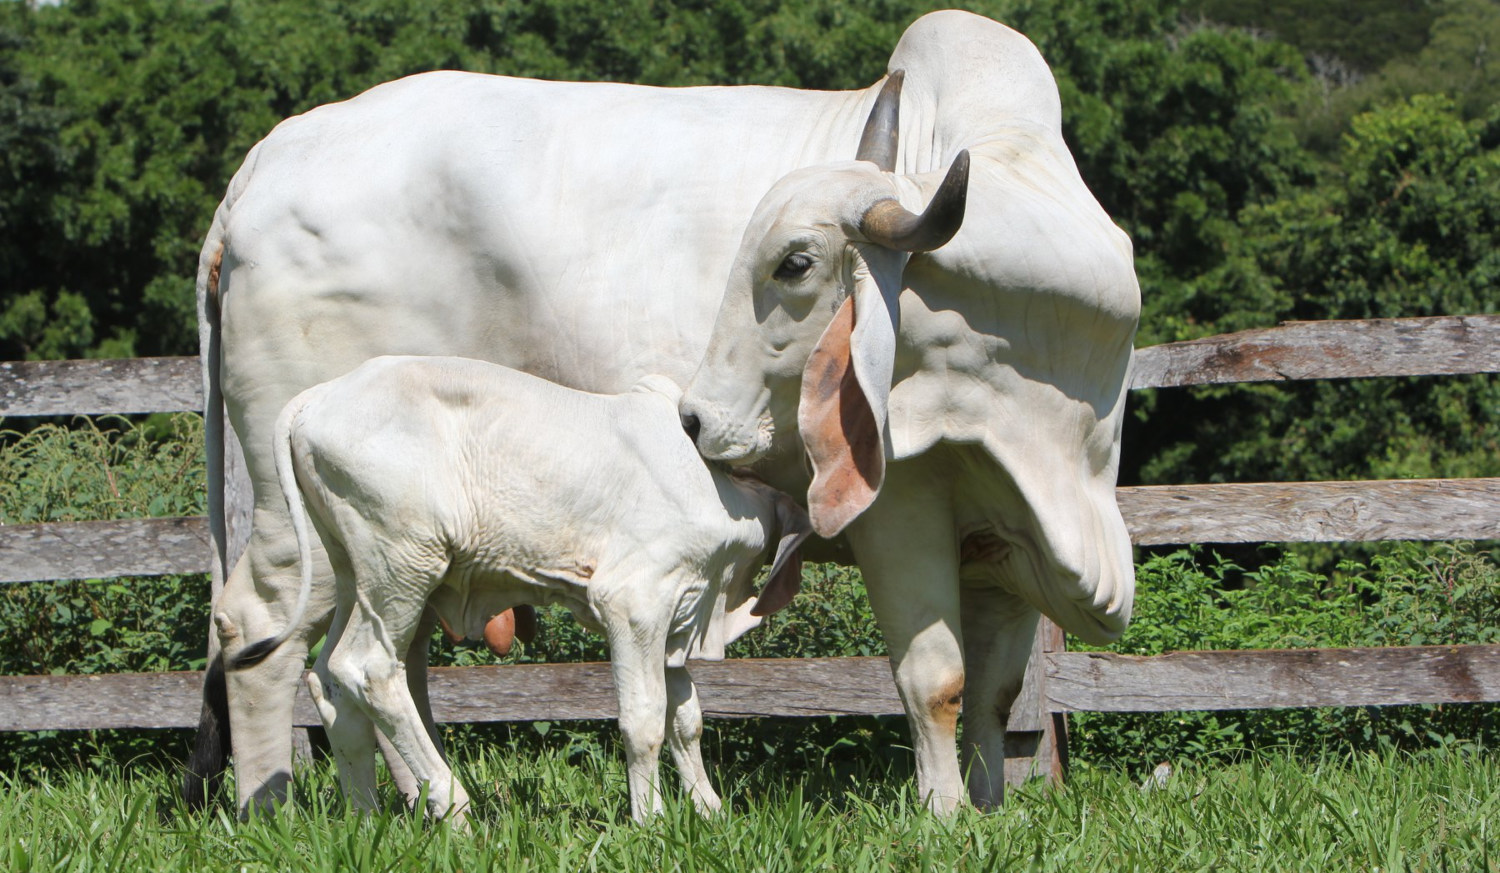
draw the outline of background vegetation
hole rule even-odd
[[[218,197],[248,148],[282,118],[407,73],[439,68],[656,84],[755,83],[814,88],[860,88],[877,79],[900,32],[931,0],[618,0],[345,0],[68,0],[56,5],[0,0],[0,360],[196,353],[192,285],[198,247]],[[1089,186],[1134,240],[1145,305],[1138,346],[1274,324],[1280,321],[1494,312],[1500,268],[1500,90],[1498,0],[1341,0],[1312,7],[1287,0],[998,0],[957,4],[1008,22],[1030,36],[1053,66],[1065,104],[1065,133]],[[1137,391],[1124,440],[1121,484],[1187,482],[1500,475],[1500,380],[1478,376]],[[1344,555],[1248,548],[1220,556],[1203,549],[1141,554],[1138,619],[1120,649],[1143,653],[1182,648],[1493,641],[1500,611],[1495,554],[1484,548],[1399,546]],[[0,523],[201,513],[200,427],[191,416],[139,422],[10,423],[0,439]],[[199,668],[207,583],[196,577],[5,586],[0,592],[0,673]],[[1359,750],[1494,742],[1494,709],[1465,707],[1080,717],[1073,721],[1079,758],[1141,769],[1183,756],[1233,755],[1302,737]],[[740,655],[873,654],[882,652],[856,575],[821,567],[794,610],[748,640]],[[717,726],[720,758],[752,768],[769,741],[836,769],[877,757],[901,768],[905,726],[881,720]],[[184,738],[131,735],[0,735],[0,766],[37,775],[45,763],[182,753]],[[583,760],[607,744],[607,731],[541,724],[502,734]],[[601,656],[601,644],[550,615],[543,638],[514,657],[543,660]],[[445,648],[439,659],[463,663],[479,653]]]
[[[0,0],[0,359],[194,353],[192,285],[198,247],[216,202],[246,150],[282,118],[407,73],[446,67],[556,78],[624,80],[663,85],[757,83],[813,88],[860,88],[877,79],[900,31],[935,0],[623,0],[436,0],[432,2],[297,0],[70,0],[56,5]],[[1477,313],[1493,309],[1500,272],[1500,122],[1500,0],[1340,0],[1311,8],[1284,0],[1248,4],[1203,0],[985,0],[960,4],[1014,25],[1035,41],[1054,68],[1065,103],[1065,132],[1089,185],[1136,244],[1145,307],[1140,345],[1298,320]],[[1480,377],[1153,391],[1134,399],[1121,483],[1500,474],[1500,382]]]

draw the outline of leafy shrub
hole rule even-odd
[[[1389,544],[1367,563],[1344,561],[1331,575],[1308,571],[1294,554],[1283,554],[1260,568],[1246,571],[1198,547],[1149,557],[1139,566],[1135,618],[1114,652],[1144,655],[1193,650],[1495,643],[1500,636],[1500,568],[1469,544]],[[1245,750],[1289,746],[1304,750],[1339,748],[1414,748],[1462,741],[1491,745],[1500,739],[1500,722],[1494,705],[1447,705],[1204,712],[1078,714],[1072,718],[1071,746],[1075,756],[1096,762],[1142,768],[1185,757],[1235,757]]]
[[[123,418],[81,419],[74,429],[47,423],[25,434],[0,431],[0,443],[6,444],[0,467],[0,524],[200,515],[205,511],[201,418],[180,414],[137,425]],[[88,673],[202,669],[208,585],[205,575],[105,580],[97,579],[10,585],[0,590],[0,673]]]
[[[18,524],[200,515],[204,512],[204,461],[201,417],[184,414],[133,422],[125,418],[76,419],[72,427],[46,423],[27,432],[0,431],[0,524]],[[0,674],[81,674],[202,669],[210,588],[206,575],[190,575],[0,585]],[[0,766],[39,766],[51,760],[78,762],[100,757],[125,758],[163,751],[162,732],[50,732],[0,735]]]
[[[12,430],[0,431],[0,512],[0,523],[12,524],[194,515],[206,511],[202,417],[185,414],[151,416],[140,423],[120,416],[78,417],[71,428],[49,422],[24,433]]]

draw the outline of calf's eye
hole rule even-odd
[[[795,252],[786,256],[778,266],[774,273],[774,278],[782,281],[799,277],[807,273],[812,267],[814,262],[811,256],[802,252]]]

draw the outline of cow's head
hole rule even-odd
[[[822,536],[835,535],[872,502],[884,478],[885,424],[895,358],[899,295],[910,255],[942,247],[959,230],[965,211],[969,158],[961,151],[920,216],[901,205],[904,181],[889,171],[894,161],[894,112],[901,80],[898,74],[887,82],[855,162],[794,172],[777,183],[758,206],[746,230],[706,356],[681,404],[684,423],[704,457],[737,465],[755,464],[771,450],[774,437],[799,434],[815,474],[807,496],[814,529]]]
[[[913,459],[943,444],[939,459],[957,473],[934,486],[947,488],[968,572],[990,574],[1071,632],[1095,643],[1118,637],[1128,620],[1134,585],[1130,539],[1115,498],[1120,432],[1140,296],[1129,238],[1109,219],[1082,180],[1063,139],[1056,89],[1036,49],[1007,38],[1003,52],[950,27],[941,40],[899,45],[893,63],[940,43],[950,48],[956,63],[928,65],[907,96],[919,124],[903,139],[901,165],[931,170],[912,175],[895,174],[894,99],[886,117],[878,107],[856,162],[801,170],[778,182],[757,207],[738,253],[706,353],[679,406],[685,425],[705,457],[747,466],[787,491],[801,486],[804,454],[814,469],[807,503],[816,533],[836,535],[876,500],[888,461]],[[931,24],[967,24],[949,15]]]

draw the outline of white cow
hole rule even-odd
[[[855,202],[787,214],[826,245],[807,295],[767,293],[762,274],[812,238],[783,238],[755,207],[776,182],[797,169],[826,165],[836,191],[864,196],[863,183],[839,182],[853,156],[869,157],[894,173],[862,171],[868,184],[920,211],[961,149],[972,157],[963,230],[933,254],[866,255],[887,309],[884,357],[870,358],[873,407],[885,470],[843,514],[854,521],[832,546],[851,549],[867,580],[914,736],[919,794],[935,809],[949,809],[965,794],[954,734],[962,699],[973,800],[998,802],[1005,717],[1020,683],[1039,608],[1092,640],[1116,636],[1128,616],[1133,566],[1112,490],[1139,295],[1129,242],[1089,194],[1063,142],[1058,92],[1045,62],[1025,37],[994,21],[952,10],[921,17],[904,34],[887,68],[906,71],[904,91],[809,92],[759,87],[673,89],[528,81],[448,72],[411,77],[286,121],[251,151],[214,219],[199,267],[210,454],[210,514],[221,555],[226,555],[217,428],[225,410],[242,446],[254,500],[253,532],[214,609],[217,642],[229,656],[286,624],[298,591],[296,544],[270,456],[274,418],[292,396],[380,354],[444,354],[491,360],[576,388],[614,393],[655,372],[686,386],[716,333],[709,365],[692,392],[705,451],[755,468],[790,494],[808,488],[794,406],[811,342],[783,325],[828,326],[838,300],[826,274],[849,244],[867,248]],[[310,640],[322,631],[334,604],[318,589],[289,641],[257,666],[226,675],[212,657],[194,775],[218,770],[226,703],[242,806],[283,795],[290,773],[291,699]],[[758,461],[721,436],[752,420]],[[331,574],[325,555],[314,549],[315,575]]]
[[[382,357],[298,395],[287,405],[276,426],[277,467],[301,556],[301,587],[287,630],[242,650],[241,662],[267,656],[299,626],[314,585],[308,508],[337,574],[337,604],[329,639],[308,680],[349,795],[366,808],[375,807],[375,725],[386,735],[426,795],[429,812],[463,818],[470,798],[449,769],[408,686],[404,660],[411,648],[428,644],[418,631],[429,603],[444,625],[477,640],[493,615],[520,604],[560,603],[609,640],[633,814],[637,821],[660,809],[656,767],[665,735],[685,785],[701,811],[720,809],[699,751],[703,716],[685,660],[722,660],[725,644],[789,601],[800,584],[799,544],[811,532],[803,509],[763,484],[707,468],[678,423],[676,383],[650,377],[634,393],[606,396],[574,391],[507,368],[462,358]],[[759,600],[753,598],[752,581],[771,545],[777,545],[772,574]]]

